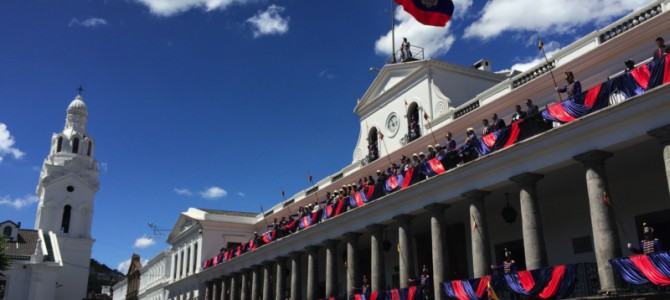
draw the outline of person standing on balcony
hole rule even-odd
[[[515,122],[521,120],[526,119],[526,113],[522,110],[520,105],[515,105],[515,114],[513,115],[512,122]]]
[[[492,270],[503,270],[504,274],[516,273],[517,271],[517,267],[514,259],[513,259],[511,251],[510,251],[506,248],[505,247],[504,252],[505,257],[501,265],[493,265],[491,266]]]
[[[491,132],[493,132],[501,129],[505,127],[506,125],[504,121],[504,120],[498,118],[497,114],[495,113],[493,114],[492,115],[492,123],[493,121]]]
[[[403,38],[403,44],[402,42],[401,49],[403,50],[406,57],[406,59],[411,58],[412,58],[412,54],[410,48],[411,46],[406,37]]]
[[[483,127],[482,132],[482,136],[486,135],[492,132],[492,127],[489,123],[488,119],[483,119],[482,122]]]
[[[560,93],[567,93],[568,97],[566,100],[574,99],[574,97],[582,93],[581,87],[581,83],[579,81],[575,81],[573,72],[569,71],[565,72],[567,84],[562,88],[556,87],[556,90]]]
[[[655,41],[656,41],[657,47],[653,55],[654,60],[655,60],[663,56],[663,54],[668,53],[670,50],[670,48],[665,45],[664,43],[664,39],[661,37],[657,37]]]
[[[647,224],[643,222],[643,229],[644,239],[640,241],[639,248],[633,247],[631,243],[628,243],[627,246],[630,251],[634,253],[641,254],[648,254],[662,251],[660,240],[654,237],[654,231],[653,227],[647,226]]]
[[[533,104],[531,99],[527,99],[525,103],[527,105],[527,109],[526,116],[530,117],[534,117],[539,113],[539,109],[538,106]]]
[[[445,144],[447,151],[451,152],[452,151],[456,150],[457,147],[456,144],[455,140],[453,140],[453,134],[449,131],[448,131],[445,137],[446,137],[447,141]]]

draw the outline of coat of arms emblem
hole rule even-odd
[[[421,0],[422,4],[428,8],[430,8],[438,4],[439,0]]]

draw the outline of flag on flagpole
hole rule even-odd
[[[441,27],[444,27],[450,20],[454,10],[454,5],[452,0],[395,0],[395,2],[402,6],[404,10],[415,18],[419,22],[425,25]]]
[[[430,119],[430,118],[427,113],[428,112],[424,112],[424,116],[423,116],[426,121],[429,121]]]
[[[543,50],[543,46],[544,46],[542,41],[539,37],[538,40],[538,45],[539,51],[542,51]]]
[[[384,137],[383,132],[382,134],[380,130],[378,133],[378,135],[380,140],[383,140]]]

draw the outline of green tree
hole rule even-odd
[[[11,261],[7,255],[4,253],[6,253],[7,243],[6,245],[6,240],[4,237],[0,237],[0,275],[3,273],[1,272],[6,270],[10,267]]]

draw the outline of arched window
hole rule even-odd
[[[62,151],[62,147],[63,137],[61,136],[58,137],[57,146],[57,150],[56,152],[58,153]]]
[[[12,234],[12,227],[10,226],[5,226],[3,230],[3,235],[7,237],[11,236]]]
[[[93,142],[89,141],[88,142],[87,156],[91,157],[89,156],[91,156],[92,148],[92,143]]]
[[[368,161],[370,162],[375,160],[379,157],[378,138],[378,131],[376,127],[372,127],[369,131],[367,141],[368,139]]]
[[[73,139],[72,152],[73,153],[78,153],[79,143],[79,139],[80,138],[76,137]]]
[[[71,206],[69,205],[67,205],[64,207],[62,220],[61,231],[64,233],[68,233],[69,231],[70,222],[71,214]]]
[[[419,123],[419,112],[418,105],[415,101],[409,105],[407,112],[408,130],[408,137],[410,142],[420,137],[421,135]]]

